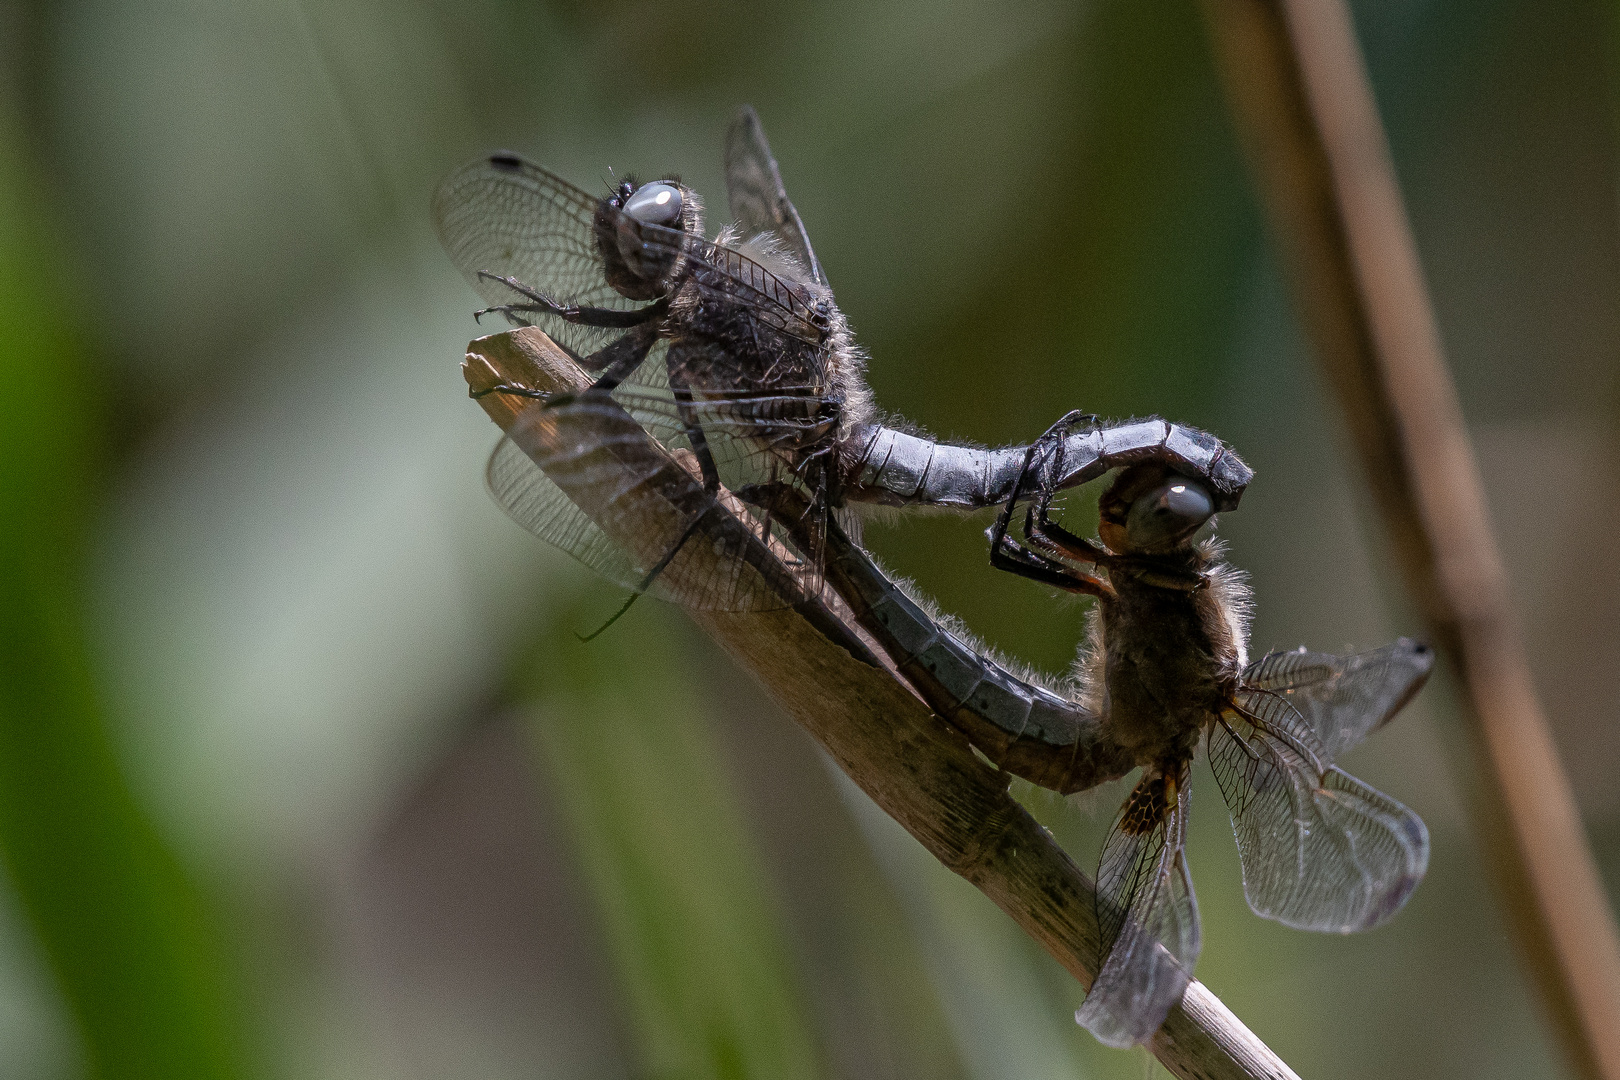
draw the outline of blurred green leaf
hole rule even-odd
[[[746,821],[715,748],[681,643],[689,630],[670,609],[646,602],[599,638],[584,646],[559,633],[548,639],[530,677],[536,731],[613,955],[642,1069],[653,1077],[791,1080],[819,1076],[824,1072],[775,906]]]
[[[201,896],[134,799],[122,775],[101,709],[85,629],[84,559],[99,479],[99,375],[59,316],[68,292],[56,287],[36,178],[27,170],[28,152],[11,115],[0,115],[0,629],[0,848],[22,903],[82,1033],[92,1073],[111,1078],[222,1078],[240,1075],[239,1030],[219,944]]]

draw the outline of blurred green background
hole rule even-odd
[[[1102,1049],[1070,1021],[1079,989],[975,891],[938,866],[836,775],[802,734],[675,611],[646,602],[589,646],[574,639],[613,612],[621,596],[505,519],[482,491],[481,462],[496,437],[456,370],[477,300],[435,245],[426,207],[438,178],[480,152],[508,146],[594,190],[609,171],[677,172],[722,207],[718,151],[732,108],[755,103],[843,308],[869,351],[878,401],[944,436],[1025,442],[1065,410],[1164,415],[1219,431],[1259,474],[1223,533],[1258,591],[1255,646],[1370,647],[1417,627],[1278,278],[1191,3],[519,3],[425,0],[11,3],[0,10],[0,1073],[4,1078],[924,1078],[1142,1077],[1145,1056]],[[1611,892],[1620,880],[1620,550],[1620,256],[1615,9],[1577,0],[1362,0],[1355,11],[1492,501],[1536,671]],[[1313,937],[1258,920],[1244,907],[1229,822],[1200,766],[1191,849],[1207,941],[1197,974],[1305,1077],[1559,1075],[1562,1068],[1509,943],[1459,796],[1463,741],[1444,680],[1346,765],[1423,814],[1435,842],[1429,877],[1391,926],[1354,938]],[[1084,610],[986,566],[979,522],[930,517],[872,528],[874,547],[997,646],[1052,671],[1072,661]],[[1087,866],[1120,793],[1106,791],[1065,835]]]

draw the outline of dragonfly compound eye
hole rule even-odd
[[[1187,538],[1206,522],[1214,513],[1213,499],[1205,488],[1193,481],[1180,477],[1172,477],[1164,483],[1148,491],[1133,502],[1127,516],[1126,537],[1131,549],[1139,551],[1161,550],[1174,546]]]
[[[679,189],[673,185],[661,182],[646,184],[634,192],[623,204],[623,212],[641,223],[669,227],[677,226],[681,219],[682,199]]]

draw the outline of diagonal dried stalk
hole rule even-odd
[[[1620,942],[1572,793],[1538,700],[1510,605],[1505,571],[1492,534],[1478,469],[1445,360],[1379,116],[1344,0],[1202,0],[1216,60],[1314,351],[1341,404],[1407,582],[1443,655],[1455,668],[1481,783],[1469,785],[1481,833],[1520,945],[1578,1074],[1620,1080]]]
[[[978,887],[1084,985],[1092,983],[1099,946],[1092,882],[1007,792],[1007,777],[978,760],[962,736],[936,717],[891,670],[856,658],[865,649],[845,625],[842,646],[829,637],[827,621],[839,622],[836,615],[813,598],[792,609],[762,612],[689,611],[690,617],[761,683],[782,708],[812,735],[855,782],[942,863]],[[1228,1080],[1297,1077],[1201,983],[1194,981],[1148,1048],[1177,1077]],[[472,341],[462,370],[474,392],[503,382],[555,393],[580,391],[589,377],[539,330],[528,328]],[[567,434],[541,417],[528,399],[492,394],[479,399],[489,416],[526,448]],[[651,496],[634,525],[620,515],[596,519],[630,549],[646,542],[642,531],[663,537],[680,531],[681,516],[674,508]],[[615,453],[675,460],[654,442],[627,448],[626,430],[614,430]],[[591,514],[599,494],[564,486],[578,505]],[[696,557],[719,559],[712,545],[690,545]],[[686,572],[707,574],[701,563],[688,563]]]

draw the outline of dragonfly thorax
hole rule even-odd
[[[1106,564],[1110,589],[1099,598],[1100,642],[1094,649],[1094,682],[1106,689],[1108,721],[1120,742],[1132,749],[1143,764],[1190,756],[1202,731],[1232,698],[1245,662],[1247,590],[1222,557],[1214,541],[1194,542],[1194,536],[1213,514],[1213,503],[1203,485],[1155,465],[1142,465],[1124,471],[1099,501],[1100,534],[1115,556]]]
[[[1144,764],[1190,756],[1205,726],[1214,720],[1235,692],[1244,661],[1244,629],[1241,614],[1246,592],[1220,558],[1213,542],[1184,549],[1177,558],[1156,558],[1145,573],[1131,573],[1126,565],[1109,568],[1113,595],[1099,598],[1100,644],[1092,663],[1100,663],[1099,682],[1104,689],[1108,722],[1114,737]],[[1182,584],[1188,578],[1198,581],[1193,589]],[[1173,575],[1174,585],[1161,583]]]

